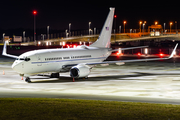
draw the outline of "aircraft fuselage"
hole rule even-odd
[[[70,70],[68,69],[64,69],[64,66],[67,65],[71,64],[74,65],[78,64],[85,63],[101,62],[105,60],[111,53],[112,52],[108,51],[108,48],[104,48],[88,47],[86,45],[86,48],[76,48],[56,49],[50,49],[36,50],[28,52],[25,53],[19,56],[18,59],[16,59],[12,66],[12,68],[20,74],[23,75],[27,76],[39,73],[54,72],[66,72]],[[31,59],[27,61],[22,60],[26,58]]]

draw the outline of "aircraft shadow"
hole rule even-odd
[[[158,73],[148,73],[136,72],[132,72],[137,74],[133,75],[113,75],[109,76],[103,75],[105,76],[90,77],[87,79],[75,79],[75,82],[94,81],[102,81],[115,80],[119,81],[117,80],[136,80],[139,78],[135,79],[131,79],[131,76],[132,77],[137,77],[150,76],[165,75],[180,75],[177,73],[167,73],[169,74],[165,73],[167,74],[160,73],[156,74]],[[60,76],[60,78],[31,78],[32,82],[30,83],[62,83],[73,82],[73,78],[64,76]],[[126,78],[130,78],[130,79],[128,79]],[[47,75],[46,77],[48,77]],[[36,81],[33,81],[34,80]]]

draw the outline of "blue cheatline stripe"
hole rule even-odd
[[[98,59],[102,59],[107,57],[97,57],[99,58],[95,58],[83,59],[76,59],[64,60],[54,61],[40,62],[31,62],[31,64],[35,64],[44,63],[49,63],[62,62],[73,61],[86,60]]]

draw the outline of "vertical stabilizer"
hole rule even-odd
[[[94,47],[99,47],[103,48],[101,47],[105,48],[103,47],[108,48],[110,47],[111,34],[113,22],[115,8],[110,8],[110,11],[105,22],[103,27],[101,31],[101,33],[98,39],[97,38],[97,42],[96,40],[92,45],[89,46]]]

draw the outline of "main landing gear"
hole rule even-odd
[[[51,78],[59,78],[59,73],[51,73],[50,79]]]
[[[31,83],[31,81],[29,77],[26,77],[25,81],[28,83]]]
[[[73,78],[73,82],[75,82],[75,80],[82,79],[88,79],[88,77],[78,78],[71,77]]]

